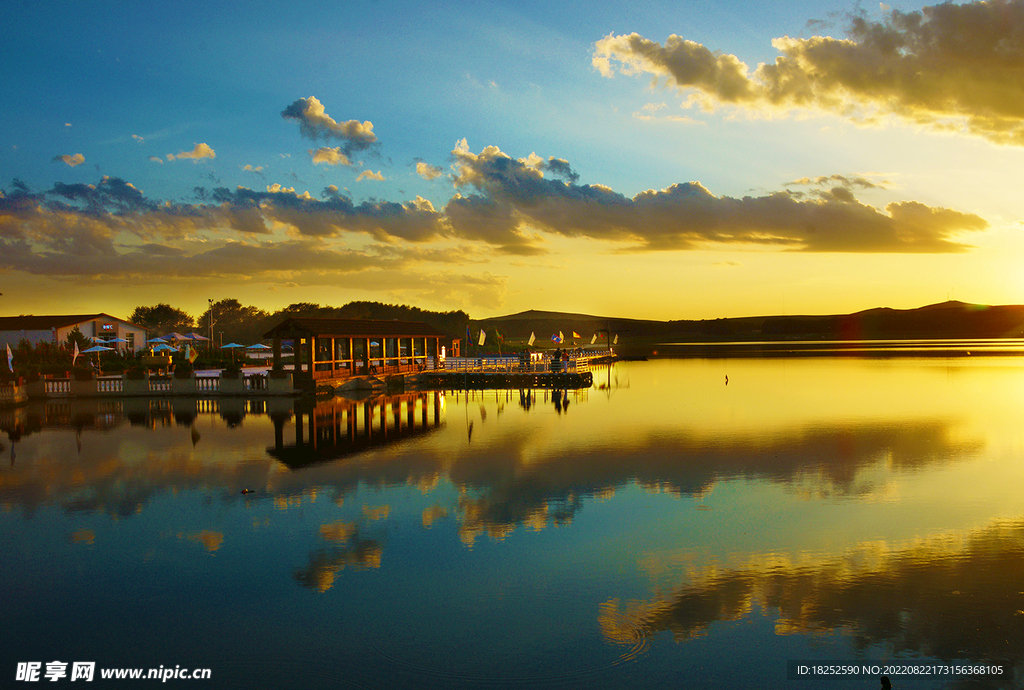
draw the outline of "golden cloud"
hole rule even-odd
[[[57,156],[52,160],[64,162],[70,167],[75,167],[84,163],[85,161],[84,155],[80,153],[77,153],[73,155],[61,155]]]
[[[204,143],[197,143],[192,151],[184,151],[177,154],[167,154],[167,160],[184,159],[190,159],[195,161],[206,158],[216,158],[215,152],[211,147]]]
[[[377,141],[371,122],[367,121],[361,123],[356,120],[338,122],[328,115],[322,103],[316,97],[300,98],[288,106],[281,114],[284,119],[293,119],[299,122],[301,134],[310,139],[340,139],[345,141],[344,149],[346,153],[367,148]]]
[[[997,0],[989,2],[932,5],[917,12],[886,11],[883,21],[873,23],[863,15],[852,16],[848,37],[776,38],[771,44],[781,53],[773,63],[760,64],[753,72],[735,55],[714,53],[701,44],[672,35],[662,45],[638,34],[609,35],[596,42],[591,64],[603,75],[646,73],[688,92],[707,108],[722,105],[777,109],[814,108],[865,122],[880,115],[892,115],[941,131],[962,131],[1004,144],[1024,145],[1024,101],[1019,97],[1024,83],[1019,60],[1024,51],[1024,35],[1018,29],[1024,22],[1023,0]]]
[[[315,150],[308,150],[313,164],[342,165],[351,166],[352,164],[350,160],[345,154],[341,152],[341,147],[322,147]]]

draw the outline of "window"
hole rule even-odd
[[[335,338],[334,345],[335,350],[334,355],[334,360],[348,360],[352,359],[351,355],[350,338]]]
[[[387,366],[398,366],[398,342],[396,338],[387,338],[385,341],[385,354],[387,358]]]
[[[332,339],[319,337],[315,339],[316,347],[316,361],[328,361],[332,360]]]

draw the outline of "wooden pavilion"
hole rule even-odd
[[[297,387],[329,380],[368,375],[379,376],[419,372],[436,367],[441,342],[446,336],[428,324],[420,322],[290,317],[265,333],[264,338],[273,340],[273,362],[275,370],[281,368],[282,340],[291,340],[294,354],[294,379]]]

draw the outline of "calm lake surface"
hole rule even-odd
[[[0,584],[0,687],[79,686],[69,680],[15,683],[19,662],[94,662],[100,668],[209,668],[212,679],[133,685],[206,688],[878,688],[878,675],[789,679],[789,661],[872,664],[1024,659],[1024,358],[1004,357],[668,359],[621,363],[596,371],[594,387],[585,391],[430,393],[323,402],[138,400],[53,402],[0,412]],[[950,676],[893,676],[894,688],[1021,687],[1021,666],[1013,678],[988,676],[969,684]],[[131,681],[102,680],[98,672],[90,687],[132,687]]]

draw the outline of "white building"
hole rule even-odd
[[[0,317],[0,350],[7,344],[13,349],[21,340],[26,339],[34,345],[40,342],[63,343],[76,327],[86,337],[95,341],[99,344],[118,338],[127,342],[114,342],[110,346],[119,349],[127,349],[134,352],[146,348],[146,329],[124,320],[101,313],[85,315],[26,316]]]

